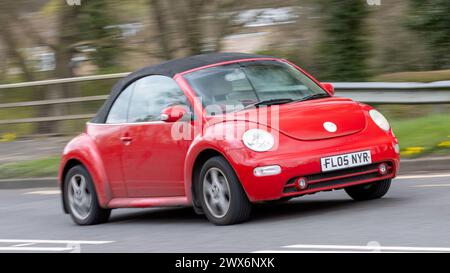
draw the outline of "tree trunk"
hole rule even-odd
[[[76,15],[78,11],[78,8],[66,5],[61,5],[58,16],[58,35],[55,48],[55,63],[54,78],[64,78],[73,77],[73,68],[71,62],[73,51],[72,45],[75,43],[76,31]],[[50,85],[46,95],[46,99],[53,99],[62,98],[70,96],[77,96],[77,91],[76,84],[70,84]],[[59,104],[48,106],[48,116],[59,116],[68,114],[67,106]],[[59,122],[45,122],[48,133],[56,133],[63,132],[63,128],[59,128]]]
[[[0,37],[2,37],[6,47],[8,55],[12,57],[21,70],[24,80],[29,82],[36,80],[34,73],[28,66],[26,62],[25,58],[22,54],[19,49],[19,45],[15,39],[13,34],[8,20],[4,20],[4,16],[0,18],[0,23],[2,26],[0,29]],[[42,100],[43,87],[36,87],[31,90],[31,100]],[[42,123],[36,123],[36,127],[32,133],[37,133],[39,134],[48,133],[46,124]],[[43,117],[48,116],[48,112],[45,107],[38,106],[34,115],[38,117]]]
[[[202,25],[201,18],[203,17],[204,5],[204,1],[194,0],[178,1],[172,0],[168,3],[170,3],[171,8],[170,8],[173,13],[178,30],[177,33],[183,37],[183,47],[187,49],[189,55],[194,55],[202,53],[203,46]]]
[[[151,10],[153,14],[157,28],[158,34],[158,39],[159,45],[163,58],[167,60],[172,59],[173,57],[171,46],[169,40],[169,29],[167,23],[167,19],[165,15],[163,4],[160,0],[150,0],[150,4]]]

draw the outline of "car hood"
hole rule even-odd
[[[328,98],[280,105],[279,107],[274,106],[255,109],[250,109],[225,115],[220,117],[216,117],[210,122],[230,120],[251,122],[266,126],[272,129],[275,129],[286,135],[299,140],[317,140],[343,136],[356,133],[364,129],[366,125],[366,120],[365,115],[359,104],[349,99],[332,97]],[[327,130],[326,122],[333,129],[333,123],[336,130]]]

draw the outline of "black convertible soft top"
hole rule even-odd
[[[149,66],[136,71],[130,74],[116,83],[112,89],[109,97],[91,121],[94,123],[105,123],[110,108],[116,99],[125,88],[130,84],[140,78],[151,75],[161,75],[170,77],[174,77],[176,74],[196,68],[218,63],[223,62],[245,59],[260,58],[272,58],[274,57],[262,55],[239,53],[210,53],[181,58],[172,60],[155,65]]]

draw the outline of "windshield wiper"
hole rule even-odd
[[[278,99],[269,99],[260,101],[249,105],[245,106],[242,110],[263,105],[268,106],[272,105],[276,105],[288,103],[293,102],[293,99],[287,98],[282,98]]]
[[[291,101],[294,102],[298,102],[310,100],[322,98],[329,97],[331,96],[328,94],[323,93],[319,93],[317,94],[316,94],[304,97],[304,98],[296,100]]]

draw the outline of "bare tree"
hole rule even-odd
[[[11,23],[15,18],[11,14],[15,14],[10,1],[7,0],[0,2],[0,10],[2,11],[0,14],[0,23],[2,26],[0,29],[0,36],[4,42],[6,49],[7,54],[12,58],[22,71],[26,81],[33,81],[35,78],[32,72],[26,63],[25,57],[20,50],[19,42],[13,32]]]
[[[164,0],[150,0],[150,4],[152,15],[154,18],[157,28],[158,33],[156,37],[159,44],[160,50],[161,51],[160,56],[164,59],[173,59],[173,54],[172,49],[173,45],[171,43],[169,35],[170,29],[167,19],[166,10],[164,6]]]
[[[2,0],[0,8],[0,22],[2,26],[0,29],[0,36],[4,42],[8,54],[19,67],[22,71],[25,81],[33,81],[37,79],[36,72],[28,64],[22,50],[25,47],[23,43],[25,39],[31,40],[34,45],[46,46],[54,51],[55,55],[55,68],[53,72],[50,76],[54,78],[60,78],[71,77],[73,74],[71,63],[73,52],[72,44],[74,44],[76,35],[74,25],[77,10],[69,6],[65,5],[60,6],[58,12],[56,37],[54,42],[50,42],[48,38],[44,37],[27,19],[20,16],[21,2],[9,0]],[[58,86],[51,86],[45,93],[44,99],[60,98],[66,96],[70,91],[70,85],[62,85]],[[65,109],[59,105],[38,107],[37,116],[43,116],[62,115]],[[55,122],[43,122],[37,124],[36,133],[51,133],[57,130]],[[33,99],[36,100],[42,99],[41,94],[41,88],[33,89]],[[21,34],[14,32],[13,26],[20,27]],[[17,39],[18,36],[26,37],[21,39]]]
[[[246,7],[248,1],[244,0],[171,0],[166,1],[160,0],[149,0],[152,16],[157,27],[158,35],[155,37],[160,47],[161,55],[164,59],[168,59],[172,58],[176,55],[192,55],[199,54],[206,51],[220,51],[222,47],[223,38],[235,32],[242,24],[235,19],[239,11]],[[183,54],[176,54],[181,51]]]

